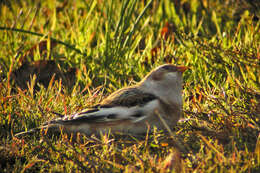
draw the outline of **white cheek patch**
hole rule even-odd
[[[171,79],[176,78],[178,77],[178,76],[177,72],[169,72],[171,73],[167,73],[165,77],[168,78],[173,78]]]

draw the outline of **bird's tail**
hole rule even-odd
[[[35,128],[28,130],[30,131],[25,131],[18,133],[15,134],[14,137],[19,138],[31,135],[37,133],[39,133],[43,135],[54,133],[59,131],[59,127],[54,125],[53,126],[45,125],[43,126],[42,126]]]
[[[42,127],[38,127],[36,128],[30,129],[29,131],[25,131],[21,132],[15,134],[14,137],[18,138],[33,134],[39,132],[44,129],[46,128]]]
[[[34,128],[29,130],[30,131],[26,131],[20,132],[15,134],[14,137],[19,138],[33,134],[40,132],[43,132],[43,135],[45,132],[45,134],[49,131],[57,131],[58,127],[59,126],[55,126],[55,123],[51,124],[53,123],[48,122],[44,124],[39,127]],[[64,117],[64,115],[54,112],[51,112],[54,114],[59,116],[60,117]],[[41,107],[38,108],[42,111],[40,112],[43,112]],[[62,118],[57,118],[60,119]]]

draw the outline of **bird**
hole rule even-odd
[[[155,127],[161,130],[165,130],[165,124],[159,120],[160,116],[169,127],[174,128],[181,116],[182,112],[182,73],[189,68],[185,66],[179,66],[171,64],[163,64],[150,72],[139,82],[132,86],[125,87],[114,92],[98,104],[71,115],[68,115],[48,121],[39,127],[23,132],[18,133],[14,136],[18,137],[44,129],[49,132],[60,132],[62,131],[67,133],[74,134],[79,132],[88,135],[112,132],[113,133],[118,133],[137,135],[142,135],[147,133],[147,132]]]

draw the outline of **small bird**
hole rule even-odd
[[[123,88],[113,93],[102,101],[101,103],[97,105],[77,113],[52,120],[45,123],[40,127],[24,132],[19,133],[15,135],[17,137],[43,129],[58,132],[63,131],[69,133],[75,133],[80,132],[87,135],[111,132],[120,132],[124,134],[141,135],[147,133],[148,129],[152,129],[155,125],[159,129],[165,129],[165,126],[156,114],[159,114],[161,118],[163,118],[169,127],[173,128],[178,121],[182,113],[182,73],[188,68],[184,66],[177,66],[170,64],[165,64],[158,67],[145,76],[143,80],[133,86]]]

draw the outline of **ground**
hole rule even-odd
[[[127,1],[114,0],[110,1],[95,0],[91,1],[11,1],[5,0],[0,2],[0,102],[0,172],[146,172],[260,172],[260,27],[260,5],[258,1],[241,0],[213,1],[199,0]],[[183,120],[178,123],[171,135],[157,130],[141,138],[106,134],[96,137],[85,136],[78,134],[73,140],[64,134],[53,137],[37,134],[20,139],[14,138],[15,133],[33,128],[57,116],[51,112],[63,114],[73,113],[95,104],[117,89],[134,84],[142,79],[150,70],[165,63],[189,66],[183,77]],[[179,143],[182,147],[175,144]]]

